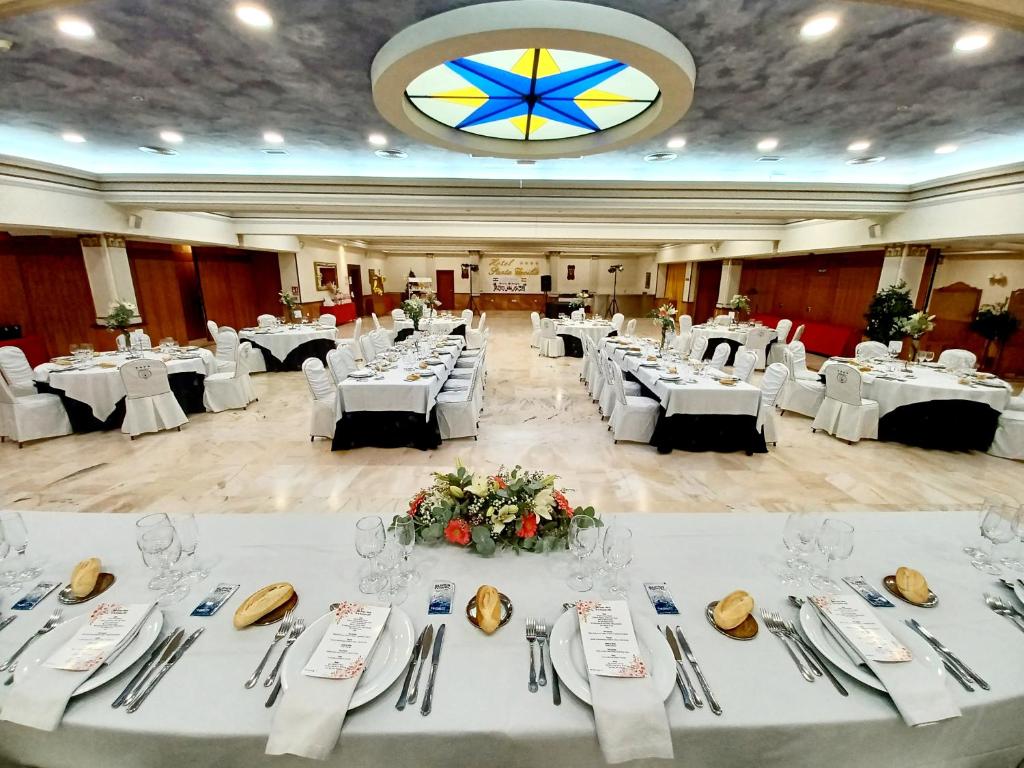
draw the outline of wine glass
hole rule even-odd
[[[983,516],[980,526],[981,534],[989,543],[987,548],[983,548],[971,561],[972,565],[979,570],[992,575],[999,575],[1001,571],[992,560],[993,554],[996,546],[1010,542],[1016,537],[1018,532],[1017,513],[1016,508],[1009,504],[993,504]]]
[[[622,575],[633,558],[632,533],[631,529],[619,523],[608,528],[605,533],[603,548],[604,559],[610,569],[609,590],[613,595],[620,596],[626,592],[627,584]]]
[[[377,560],[379,569],[383,579],[383,584],[380,590],[380,596],[392,605],[401,605],[408,596],[408,591],[401,578],[404,550],[396,535],[386,535],[385,545]]]
[[[42,573],[42,569],[32,562],[27,555],[27,548],[29,541],[28,532],[21,514],[17,512],[11,512],[4,515],[3,522],[6,537],[10,545],[20,559],[21,570],[18,575],[22,579],[26,580],[38,577]]]
[[[184,574],[195,581],[201,581],[209,576],[209,568],[204,568],[198,557],[199,535],[195,514],[189,513],[182,515],[176,516],[173,523],[181,544],[182,552],[188,559],[191,568]]]
[[[418,570],[410,566],[409,559],[414,550],[416,542],[416,533],[414,519],[407,515],[395,520],[394,526],[396,539],[402,550],[402,568],[399,574],[399,578],[404,585],[410,585],[418,583],[421,576]]]
[[[1024,571],[1024,507],[1018,506],[1013,525],[1014,529],[1014,538],[1019,544],[1016,555],[1010,555],[1005,557],[1000,560],[1001,565],[1007,568],[1019,571]]]
[[[599,535],[599,528],[595,519],[586,515],[575,515],[570,522],[568,537],[568,546],[570,550],[577,559],[576,567],[568,579],[568,584],[573,590],[582,592],[589,591],[593,586],[593,581],[590,575],[585,572],[584,560],[592,554],[596,547]]]
[[[0,588],[8,588],[14,591],[18,590],[21,585],[13,557],[6,568],[3,564],[8,558],[14,550],[5,537],[3,527],[0,525]]]
[[[785,547],[793,556],[786,560],[786,564],[789,568],[798,571],[807,570],[810,566],[807,558],[813,550],[817,534],[821,526],[819,519],[814,515],[808,512],[794,512],[789,515],[785,523],[782,538]]]
[[[383,522],[379,516],[366,516],[357,521],[356,527],[355,545],[358,555],[368,561],[367,574],[360,580],[359,587],[360,591],[365,594],[375,594],[383,589],[387,581],[374,562],[385,548],[386,536]]]
[[[188,584],[180,583],[181,575],[172,571],[171,566],[178,562],[182,554],[181,545],[174,527],[168,523],[143,528],[137,538],[137,544],[143,555],[144,564],[156,571],[156,575],[150,581],[147,587],[161,593],[158,598],[159,605],[168,605],[180,601],[188,592]]]
[[[999,499],[988,498],[978,505],[975,526],[977,532],[972,538],[976,540],[977,544],[966,544],[962,546],[961,551],[969,557],[973,559],[979,556],[982,552],[982,547],[985,542],[985,538],[980,532],[981,523],[988,511],[993,508],[998,508],[1002,503]]]
[[[839,584],[832,578],[832,563],[837,560],[844,560],[850,557],[853,551],[854,543],[854,527],[843,521],[832,519],[825,519],[816,537],[817,546],[819,550],[826,558],[825,572],[813,575],[810,581],[812,585],[819,589],[829,592],[840,592]]]

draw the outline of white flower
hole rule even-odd
[[[482,474],[473,476],[471,484],[466,488],[470,493],[478,497],[483,497],[487,494],[489,487],[489,482],[487,476]]]
[[[505,525],[515,520],[519,511],[516,505],[509,504],[501,507],[491,516],[495,521],[492,526],[493,533],[501,533]]]
[[[546,487],[535,496],[533,502],[534,512],[540,517],[549,521],[552,517],[552,512],[555,502],[552,490]]]

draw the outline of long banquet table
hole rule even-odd
[[[863,575],[881,591],[880,578],[905,562],[923,571],[942,602],[936,609],[917,609],[901,603],[884,614],[893,621],[915,616],[991,684],[992,690],[967,693],[947,678],[948,690],[963,712],[960,718],[913,730],[904,725],[888,697],[838,673],[851,694],[842,699],[825,679],[809,684],[799,676],[778,639],[764,630],[750,643],[723,638],[704,619],[704,605],[738,587],[749,590],[758,604],[794,617],[784,598],[791,591],[775,578],[784,516],[768,514],[630,514],[620,518],[633,529],[636,555],[630,569],[629,602],[652,622],[682,626],[725,714],[685,710],[675,689],[667,702],[677,764],[695,768],[745,765],[799,767],[958,766],[1013,768],[1024,758],[1024,635],[983,605],[982,591],[999,591],[992,578],[971,568],[959,548],[975,531],[975,512],[844,514],[856,528],[856,548],[841,573]],[[308,761],[263,755],[273,710],[264,708],[267,688],[242,688],[276,628],[233,630],[230,617],[245,595],[272,581],[289,580],[301,597],[295,614],[311,622],[335,600],[360,599],[353,529],[357,515],[199,515],[201,548],[214,562],[211,575],[180,604],[166,611],[165,632],[176,625],[207,630],[135,715],[109,706],[130,675],[74,700],[56,732],[43,732],[0,721],[0,762],[60,768],[317,765]],[[550,686],[533,695],[527,691],[528,656],[523,623],[527,616],[556,620],[565,601],[587,597],[566,588],[567,554],[500,554],[487,560],[446,544],[417,548],[413,560],[424,576],[403,605],[417,632],[429,622],[448,624],[431,716],[395,709],[401,678],[377,699],[350,713],[328,764],[406,768],[485,766],[584,768],[603,765],[591,710],[562,685],[562,706],[552,706]],[[134,542],[133,517],[122,514],[24,513],[35,552],[48,558],[43,577],[64,581],[79,558],[96,554],[119,578],[107,595],[112,601],[142,598],[146,576]],[[467,623],[462,607],[482,582],[494,585],[511,598],[516,612],[509,625],[488,638]],[[0,634],[0,655],[6,656],[43,622],[55,603],[53,595]],[[188,618],[187,612],[218,582],[240,583],[240,591],[211,619]],[[666,581],[682,613],[677,617],[656,616],[642,588],[645,581]],[[451,616],[426,616],[430,584],[437,579],[453,580],[457,587]],[[71,617],[91,609],[88,603],[65,611]],[[630,765],[666,765],[661,760]]]

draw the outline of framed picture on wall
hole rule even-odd
[[[316,290],[321,291],[328,290],[328,284],[337,288],[338,282],[338,270],[336,264],[327,262],[314,262],[315,282]]]
[[[575,265],[569,264],[567,267],[567,274],[566,279],[571,281],[575,279]]]

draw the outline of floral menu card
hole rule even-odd
[[[390,607],[347,602],[340,602],[333,613],[333,619],[319,644],[302,671],[303,675],[333,679],[350,679],[361,674],[365,668],[366,662],[389,615]]]
[[[75,671],[86,671],[98,668],[127,640],[153,609],[154,603],[147,603],[123,605],[114,603],[101,603],[94,608],[85,622],[71,638],[44,662],[45,667]]]
[[[647,676],[646,663],[642,660],[627,601],[579,601],[577,605],[577,613],[584,652],[589,673],[601,676],[642,678]]]
[[[912,660],[911,652],[861,603],[859,598],[836,595],[809,596],[823,618],[844,638],[852,645],[856,652],[868,661],[887,663],[907,662]]]

